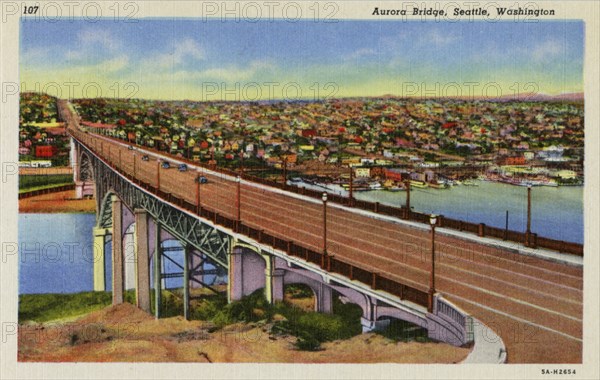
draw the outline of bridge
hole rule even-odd
[[[113,303],[123,303],[125,289],[136,289],[136,305],[160,318],[161,292],[167,278],[183,278],[184,316],[189,317],[190,287],[211,285],[204,280],[209,276],[227,276],[227,297],[231,302],[262,288],[269,302],[282,301],[284,285],[300,283],[309,286],[315,294],[317,312],[331,312],[333,296],[361,307],[363,332],[382,328],[393,318],[409,321],[428,330],[430,338],[456,345],[473,343],[475,325],[481,321],[497,333],[507,346],[510,360],[518,362],[580,362],[582,341],[582,265],[547,260],[543,251],[436,228],[435,259],[432,263],[432,233],[429,227],[392,216],[384,215],[266,185],[231,172],[188,163],[188,171],[162,168],[161,162],[183,163],[182,159],[148,148],[137,147],[81,127],[78,116],[67,101],[59,101],[59,112],[72,138],[72,159],[78,196],[94,196],[97,203],[97,224],[94,230],[94,290],[106,290],[105,249],[107,238],[112,240],[111,270]],[[168,240],[179,241],[185,250],[183,264],[175,263],[169,256]],[[164,261],[171,261],[180,271],[164,273]],[[151,289],[155,290],[155,306],[151,307]],[[207,184],[196,180],[199,175],[207,178]],[[435,267],[435,283],[431,284],[433,263]]]

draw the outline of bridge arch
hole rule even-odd
[[[94,168],[91,157],[83,150],[80,150],[79,163],[79,180],[83,182],[94,182],[95,177]]]

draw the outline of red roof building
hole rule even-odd
[[[57,152],[57,150],[56,146],[48,145],[37,145],[35,151],[35,156],[39,158],[50,158],[54,156]]]

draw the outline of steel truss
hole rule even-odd
[[[182,243],[198,251],[208,259],[213,264],[224,269],[228,268],[228,256],[230,249],[232,237],[200,219],[185,212],[169,204],[165,201],[148,192],[141,189],[129,181],[106,164],[84,146],[75,140],[86,153],[92,165],[95,176],[97,207],[98,212],[97,219],[98,227],[107,228],[112,227],[112,218],[111,195],[116,194],[130,210],[143,209],[163,228]]]

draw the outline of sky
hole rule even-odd
[[[583,92],[584,24],[579,21],[554,21],[531,23],[501,22],[464,22],[376,21],[344,20],[334,23],[303,21],[222,22],[218,20],[170,19],[142,19],[135,23],[104,21],[67,20],[52,22],[23,19],[21,24],[20,71],[22,91],[43,91],[63,97],[129,97],[155,99],[226,100],[280,99],[395,95],[399,96],[454,95],[494,96],[531,92],[555,95],[560,93]]]

